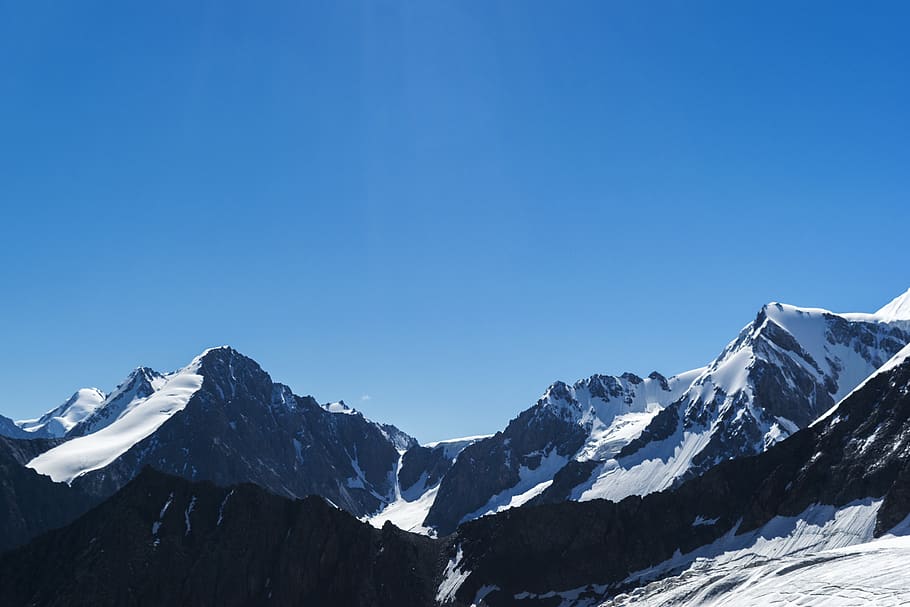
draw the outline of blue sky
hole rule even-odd
[[[905,261],[910,217],[910,77],[910,12],[905,3],[769,2],[189,2],[0,2],[0,285],[1,413],[17,418],[41,413],[86,384],[110,390],[136,365],[175,369],[209,346],[229,343],[259,361],[278,380],[324,401],[342,399],[378,420],[393,422],[423,440],[496,431],[556,379],[572,380],[598,372],[677,372],[709,362],[767,300],[870,312],[910,287]]]

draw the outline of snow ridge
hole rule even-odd
[[[906,321],[910,321],[910,288],[905,293],[899,296],[876,312],[875,316],[880,318],[883,322]]]
[[[17,425],[25,431],[33,433],[37,436],[62,437],[76,425],[102,407],[106,397],[102,391],[96,388],[82,388],[72,395],[67,401],[37,419],[17,421]]]
[[[202,384],[203,377],[197,373],[201,364],[201,355],[185,368],[164,377],[157,390],[147,397],[132,403],[128,409],[112,423],[93,433],[75,438],[41,454],[29,462],[26,466],[59,482],[72,483],[73,479],[90,471],[105,467],[137,443],[153,433],[172,416],[183,409]]]

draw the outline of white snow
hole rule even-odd
[[[824,607],[852,607],[871,604],[877,607],[910,605],[910,537],[889,537],[856,545],[754,562],[746,567],[734,562],[719,564],[712,561],[698,562],[681,575],[658,581],[604,603],[604,607],[651,607],[675,605],[698,605],[702,607],[763,607],[771,605],[798,605]]]
[[[671,440],[650,444],[634,455],[631,463],[609,460],[602,466],[590,488],[583,491],[577,498],[581,501],[593,499],[607,499],[618,501],[630,495],[645,495],[668,488],[676,478],[684,474],[689,467],[692,460],[710,441],[710,434],[706,432],[684,432],[681,439]]]
[[[73,479],[87,472],[105,467],[137,443],[153,433],[174,414],[182,410],[190,399],[202,385],[203,377],[197,373],[203,353],[187,367],[167,376],[158,391],[136,403],[113,423],[92,434],[72,439],[40,455],[29,462],[27,466],[59,482],[71,483]]]
[[[231,489],[229,493],[225,497],[221,503],[219,509],[218,520],[217,518],[216,526],[220,526],[223,521],[225,508],[227,504],[229,499],[234,493],[234,489]]]
[[[737,527],[715,541],[686,554],[677,553],[670,559],[653,567],[634,573],[627,578],[626,582],[635,583],[651,580],[671,572],[683,570],[697,562],[709,560],[715,565],[732,564],[739,567],[746,567],[757,560],[790,556],[864,543],[872,540],[876,516],[882,500],[865,499],[853,502],[839,509],[828,505],[813,505],[794,517],[776,517],[757,530],[736,535]]]
[[[640,435],[652,418],[663,408],[681,397],[695,380],[705,372],[705,368],[699,368],[666,379],[667,390],[659,379],[648,377],[640,381],[627,377],[594,376],[571,385],[555,384],[546,391],[540,401],[544,406],[557,411],[562,418],[571,420],[585,428],[587,437],[581,449],[575,454],[561,455],[551,446],[539,453],[540,460],[534,469],[522,464],[519,468],[519,479],[516,484],[491,497],[483,506],[463,517],[461,522],[523,505],[546,490],[552,484],[555,474],[571,460],[581,461],[607,459],[609,466],[616,463],[612,458],[629,442]],[[612,396],[612,390],[619,388],[621,394]],[[571,499],[579,499],[579,495],[572,495]],[[580,499],[589,499],[586,494]],[[536,454],[522,454],[527,457]]]
[[[97,388],[81,388],[65,402],[37,419],[16,421],[17,426],[28,432],[43,433],[55,437],[62,437],[73,427],[96,411],[105,402],[105,394]]]
[[[875,316],[886,322],[890,322],[906,320],[910,322],[910,288],[906,292],[896,298],[876,312]]]
[[[438,588],[436,598],[438,603],[444,603],[453,599],[455,594],[460,587],[470,574],[469,570],[463,568],[461,562],[463,558],[463,550],[459,545],[455,556],[449,560],[443,574],[443,579]]]
[[[82,435],[93,433],[114,422],[125,414],[134,406],[142,401],[147,395],[140,392],[139,388],[144,382],[136,381],[144,377],[153,391],[160,390],[166,382],[166,378],[158,373],[145,369],[137,368],[110,394],[103,401],[92,414],[82,420],[79,430]]]
[[[191,523],[190,516],[194,509],[196,504],[197,500],[196,496],[192,496],[191,500],[187,508],[184,513],[185,525],[185,536],[188,536],[191,531]]]
[[[492,436],[490,433],[485,435],[479,435],[462,437],[427,443],[422,446],[430,448],[435,448],[442,445],[445,450],[445,456],[449,459],[455,459],[460,452],[469,445]]]
[[[370,524],[378,528],[382,527],[387,521],[392,522],[397,527],[405,531],[432,535],[432,530],[423,526],[424,521],[437,496],[439,485],[435,486],[427,490],[411,501],[401,498],[395,500],[377,514],[367,519]]]
[[[910,344],[908,344],[883,365],[872,373],[851,391],[840,400],[832,407],[813,422],[809,426],[815,426],[832,415],[837,410],[841,403],[854,393],[858,392],[868,383],[881,374],[887,373],[905,363],[910,357]]]
[[[380,529],[386,522],[390,522],[402,530],[429,535],[436,535],[434,530],[422,525],[437,496],[439,483],[427,487],[425,474],[411,487],[402,492],[397,476],[405,453],[401,453],[397,464],[393,472],[395,482],[393,498],[384,508],[377,513],[363,519]],[[465,447],[492,435],[477,435],[427,443],[423,446],[430,448],[443,448],[445,457],[454,461]]]
[[[775,359],[785,357],[815,377],[819,384],[824,385],[827,377],[838,378],[833,400],[838,403],[877,370],[877,364],[867,359],[850,344],[832,343],[828,338],[829,319],[836,314],[821,309],[796,307],[784,304],[772,303],[764,307],[765,319],[759,326],[747,325],[736,340],[730,343],[716,360],[694,379],[685,394],[683,411],[716,400],[719,412],[704,426],[695,425],[684,432],[679,431],[665,440],[649,444],[636,453],[620,461],[610,458],[594,471],[588,485],[578,487],[570,498],[584,500],[601,498],[617,501],[630,495],[643,495],[667,488],[688,470],[694,457],[706,447],[713,433],[718,430],[716,416],[731,411],[737,416],[750,415],[759,423],[763,438],[755,447],[759,452],[799,430],[792,420],[779,416],[772,419],[763,416],[752,404],[754,396],[750,378],[751,369],[757,358],[767,356],[772,364],[779,364]],[[774,322],[796,339],[805,356],[782,349],[770,340],[764,340],[760,349],[754,347],[755,339]],[[840,316],[848,323],[872,323],[869,327],[876,328],[881,321],[875,315],[847,314]],[[877,371],[882,373],[910,356],[910,345]],[[873,343],[867,350],[884,359],[888,356]],[[590,457],[584,451],[576,459]],[[613,424],[624,420],[617,416]],[[822,418],[833,413],[833,407]]]
[[[853,502],[839,509],[832,506],[813,505],[795,517],[776,517],[757,530],[736,535],[738,526],[712,543],[684,555],[677,551],[673,557],[653,567],[631,574],[621,584],[642,584],[632,592],[620,595],[605,603],[580,596],[593,592],[602,596],[608,594],[609,586],[591,585],[578,588],[554,590],[544,593],[519,592],[514,595],[516,599],[531,598],[558,598],[560,607],[580,607],[600,604],[604,607],[691,605],[829,605],[824,602],[750,602],[738,590],[728,597],[730,602],[711,603],[707,601],[724,597],[725,585],[717,582],[724,575],[750,572],[768,566],[761,576],[748,577],[752,580],[769,579],[768,589],[783,588],[781,579],[775,574],[791,563],[812,562],[816,555],[832,550],[863,551],[879,542],[873,540],[873,531],[881,500],[866,499]],[[695,524],[711,524],[715,521],[698,516]],[[910,530],[910,521],[896,526],[892,533],[902,529]],[[713,592],[700,593],[706,587],[712,588]],[[910,552],[904,552],[902,558],[906,561]],[[874,604],[859,602],[850,605]]]
[[[343,414],[352,415],[358,413],[355,409],[348,407],[342,400],[337,402],[329,403],[322,406],[325,410],[331,413]]]
[[[168,509],[173,501],[174,494],[175,493],[171,492],[168,498],[160,510],[158,520],[153,522],[152,529],[152,535],[156,536],[162,524],[163,518]],[[156,544],[157,546],[157,539]]]
[[[485,505],[463,517],[460,522],[468,521],[489,514],[500,512],[515,507],[519,507],[541,493],[551,484],[556,473],[569,461],[568,457],[560,455],[554,449],[546,454],[542,454],[539,466],[533,469],[523,466],[519,467],[519,480],[517,484],[491,498]]]

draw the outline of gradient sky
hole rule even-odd
[[[910,8],[904,2],[386,2],[0,2],[0,363],[1,413],[16,418],[38,415],[84,385],[110,390],[134,367],[179,368],[209,345],[230,344],[259,361],[274,379],[323,401],[342,399],[374,418],[397,424],[423,441],[495,431],[538,398],[548,384],[601,372],[673,373],[705,364],[771,299],[846,311],[873,311],[910,286],[907,256],[910,221]]]

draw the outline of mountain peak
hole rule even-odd
[[[204,360],[215,358],[223,360],[227,358],[230,358],[236,355],[243,356],[242,354],[229,345],[220,345],[222,346],[211,347],[206,349],[194,358],[189,366],[199,365]]]
[[[894,299],[875,313],[875,315],[881,317],[881,319],[887,322],[902,320],[910,320],[910,288],[908,290]]]
[[[257,376],[268,376],[257,361],[241,353],[233,347],[226,345],[206,349],[193,360],[183,371],[197,372],[203,375],[212,375],[228,383],[235,382],[239,379],[239,373],[250,372]]]
[[[23,420],[17,423],[22,429],[32,433],[36,436],[63,437],[70,429],[89,416],[102,405],[106,397],[103,391],[97,388],[81,388],[63,403],[35,420]]]

